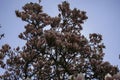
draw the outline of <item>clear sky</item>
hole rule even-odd
[[[118,65],[120,68],[120,59],[118,59],[118,55],[120,54],[120,0],[66,0],[66,1],[70,2],[71,8],[77,8],[81,10],[83,10],[87,12],[88,19],[83,25],[83,32],[81,33],[85,34],[86,38],[89,34],[90,33],[99,33],[103,35],[103,41],[106,46],[106,49],[104,50],[105,54],[104,60],[106,61],[110,61],[112,65]],[[21,10],[25,3],[32,2],[38,2],[38,0],[1,0],[0,3],[0,23],[2,27],[0,30],[0,33],[5,33],[5,39],[4,37],[1,41],[0,39],[0,46],[1,48],[2,44],[8,43],[13,48],[18,46],[22,46],[24,45],[24,41],[19,39],[18,37],[19,33],[24,31],[24,27],[25,23],[21,19],[17,18],[15,14],[15,10]],[[65,0],[43,0],[42,0],[41,4],[43,5],[43,11],[48,13],[51,16],[56,16],[58,13],[57,5],[63,1]]]

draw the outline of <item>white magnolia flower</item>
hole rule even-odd
[[[71,80],[73,77],[73,75],[70,75],[68,78],[68,80]]]
[[[27,77],[26,79],[22,79],[25,80],[33,80],[31,78]]]
[[[105,75],[105,80],[109,77],[109,78],[112,77],[111,74],[110,75],[109,73]]]

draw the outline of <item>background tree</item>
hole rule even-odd
[[[15,11],[17,16],[27,23],[25,26],[25,31],[22,33],[20,33],[19,38],[26,41],[25,47],[24,45],[22,49],[18,47],[13,50],[11,48],[8,44],[3,45],[1,49],[0,50],[0,62],[1,68],[5,69],[5,73],[4,74],[0,76],[1,79],[10,80],[28,79],[43,80],[60,80],[77,79],[79,80],[83,78],[92,80],[93,79],[104,80],[105,77],[108,73],[113,76],[114,75],[118,72],[118,68],[117,67],[112,65],[108,62],[104,62],[103,60],[104,54],[103,50],[105,47],[103,43],[102,42],[102,35],[95,33],[90,34],[88,39],[83,35],[81,34],[82,26],[81,26],[88,17],[87,18],[86,13],[87,12],[78,10],[77,8],[72,9],[71,10],[68,2],[65,1],[58,5],[58,7],[59,12],[58,16],[52,17],[42,11],[42,6],[36,3],[32,3],[32,2],[28,3],[23,6],[23,11],[19,11],[17,10]]]
[[[2,33],[0,33],[0,41],[4,36],[4,34]],[[2,27],[0,24],[0,29]]]

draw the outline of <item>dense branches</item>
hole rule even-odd
[[[118,72],[118,68],[112,65],[108,62],[104,62],[103,60],[104,54],[103,50],[105,47],[103,43],[102,42],[102,35],[95,33],[89,35],[89,39],[88,39],[83,35],[81,33],[82,28],[81,23],[82,25],[87,18],[88,18],[85,11],[81,11],[75,8],[70,10],[69,3],[65,1],[58,5],[59,12],[58,16],[52,17],[51,17],[47,14],[43,12],[42,8],[43,7],[36,3],[28,3],[23,7],[23,11],[15,11],[17,16],[18,17],[22,19],[24,21],[28,23],[25,27],[25,31],[22,33],[20,33],[19,38],[23,40],[27,40],[25,46],[21,49],[18,47],[13,50],[11,50],[10,46],[6,43],[0,50],[0,64],[3,69],[5,69],[5,73],[0,77],[3,79],[9,79],[11,80],[26,79],[28,78],[38,80],[62,80],[75,79],[80,80],[79,78],[84,76],[85,79],[91,80],[96,79],[100,80],[104,80],[106,74],[108,74],[108,73],[112,75],[116,74]],[[45,28],[47,27],[51,27],[49,29]],[[5,61],[3,60],[6,59]]]

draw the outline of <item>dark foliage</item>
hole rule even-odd
[[[95,33],[90,34],[88,39],[83,35],[81,34],[81,30],[84,28],[81,26],[87,18],[85,11],[81,11],[75,8],[70,10],[70,6],[68,2],[65,1],[58,5],[58,7],[59,12],[58,16],[52,17],[42,11],[42,6],[36,3],[28,3],[23,6],[23,11],[19,11],[17,10],[15,11],[16,15],[24,21],[28,23],[25,27],[25,31],[21,33],[20,32],[19,38],[26,41],[26,42],[25,46],[21,49],[18,47],[13,50],[11,48],[8,44],[3,45],[1,49],[0,50],[0,64],[1,68],[5,69],[5,73],[4,74],[0,76],[1,79],[8,80],[12,80],[27,79],[29,78],[33,80],[68,80],[68,78],[71,80],[75,79],[76,80],[83,80],[85,77],[85,80],[104,80],[105,77],[108,73],[113,76],[113,79],[115,79],[115,75],[118,71],[117,67],[112,65],[108,62],[104,62],[103,60],[104,54],[103,50],[105,46],[102,42],[102,35]],[[48,25],[51,29],[47,29]]]

